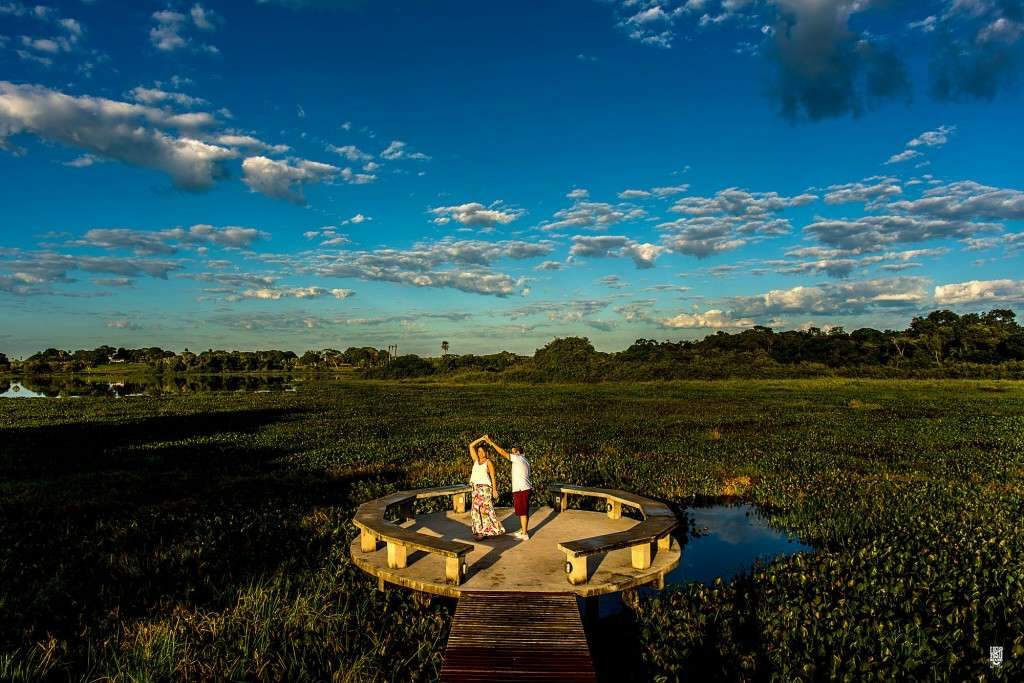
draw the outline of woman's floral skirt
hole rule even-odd
[[[503,526],[495,517],[491,485],[477,484],[472,487],[471,525],[474,535],[491,536],[503,535],[506,531]]]

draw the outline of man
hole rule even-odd
[[[494,450],[511,463],[511,476],[514,513],[519,517],[521,524],[521,530],[511,535],[518,540],[529,540],[529,504],[532,487],[529,479],[530,473],[530,464],[518,446],[514,446],[507,451],[492,440],[489,436],[485,435],[484,439]]]

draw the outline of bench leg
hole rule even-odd
[[[463,577],[463,566],[464,562],[462,558],[458,557],[446,557],[445,562],[446,582],[450,585],[459,585]]]
[[[397,543],[387,542],[387,549],[388,567],[393,569],[398,568],[405,568],[407,565],[407,549],[405,545]]]
[[[464,493],[452,495],[453,511],[456,513],[465,513],[466,509],[466,498]]]
[[[567,555],[567,562],[566,569],[569,583],[573,585],[580,585],[588,582],[589,578],[588,564],[588,556],[576,556]]]
[[[559,511],[563,512],[568,510],[568,494],[562,493],[559,499]]]
[[[373,534],[365,530],[361,530],[360,537],[360,543],[362,552],[366,553],[376,551],[377,547],[377,539]]]
[[[632,568],[640,570],[648,569],[651,565],[651,543],[644,543],[632,546],[631,547]]]
[[[622,503],[619,501],[608,501],[607,514],[608,518],[613,520],[620,519],[622,515]]]
[[[657,540],[657,549],[660,551],[668,551],[671,546],[671,534],[666,534]]]

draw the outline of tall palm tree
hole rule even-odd
[[[446,339],[441,343],[442,355],[446,355],[449,349],[449,343]]]

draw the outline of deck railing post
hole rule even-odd
[[[607,504],[607,514],[608,518],[613,520],[620,519],[622,515],[622,505],[621,501],[610,500]]]
[[[407,548],[404,544],[389,542],[387,544],[387,551],[388,567],[393,569],[398,568],[405,568],[407,565]]]
[[[648,569],[651,565],[651,543],[648,542],[631,546],[631,550],[632,568],[640,570]]]
[[[569,583],[573,585],[579,585],[589,582],[589,562],[587,556],[571,556],[567,555],[567,571]]]
[[[464,575],[464,560],[460,557],[446,557],[445,562],[446,582],[450,585],[459,585]]]

